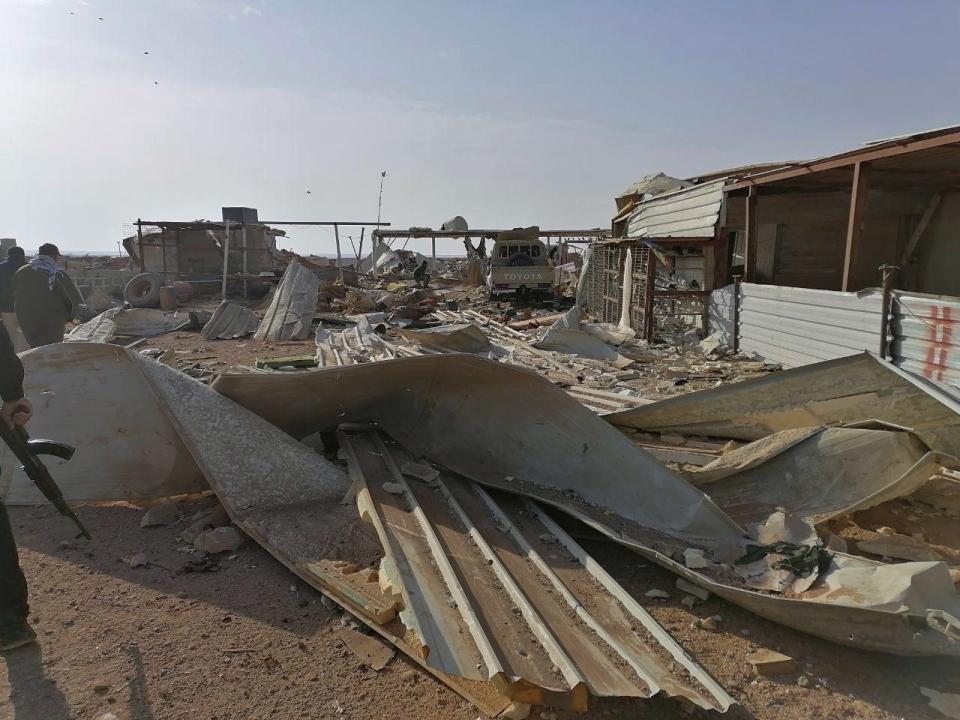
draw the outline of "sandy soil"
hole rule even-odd
[[[368,668],[336,637],[343,615],[322,605],[319,597],[252,542],[222,557],[216,572],[179,574],[175,571],[194,556],[180,551],[176,536],[184,521],[169,527],[140,529],[141,510],[128,505],[81,508],[80,513],[94,535],[93,541],[71,541],[72,527],[49,508],[12,508],[11,514],[31,592],[32,618],[40,644],[8,654],[0,668],[0,718],[15,720],[94,719],[111,712],[120,720],[249,720],[319,718],[477,718],[478,710],[398,655],[379,673]],[[897,658],[843,648],[776,626],[714,597],[689,611],[673,587],[673,576],[606,542],[588,542],[588,548],[743,705],[727,715],[736,718],[844,718],[853,719],[936,718],[919,692],[920,685],[960,692],[960,661]],[[691,715],[668,698],[649,701],[595,702],[584,718],[687,718]],[[744,656],[762,644],[799,659],[800,674],[757,680]],[[694,619],[719,614],[723,619],[720,633],[692,627]],[[120,557],[144,551],[151,565],[131,569]],[[642,595],[653,586],[672,592],[670,600],[652,601]],[[570,713],[536,710],[531,717],[570,718]]]

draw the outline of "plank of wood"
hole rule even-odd
[[[342,627],[335,632],[338,638],[361,660],[371,668],[376,671],[382,670],[394,656],[394,650],[374,637],[365,635],[347,627]]]
[[[345,573],[330,560],[320,560],[303,563],[299,568],[316,581],[324,591],[328,591],[337,598],[347,603],[359,613],[380,625],[390,622],[397,616],[400,604],[397,599],[382,594],[377,583],[368,582],[369,577],[362,573]]]
[[[918,246],[919,242],[938,208],[942,199],[942,193],[936,192],[931,198],[917,226],[911,236],[904,251],[900,261],[900,266],[905,266],[909,261]]]

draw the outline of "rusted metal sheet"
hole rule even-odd
[[[405,477],[401,469],[415,458],[376,430],[340,432],[341,444],[359,486],[358,499],[362,514],[374,524],[385,551],[379,578],[394,585],[404,601],[400,617],[422,644],[426,663],[439,671],[490,682],[515,701],[585,710],[588,693],[601,697],[649,697],[663,690],[706,708],[725,710],[735,701],[610,577],[604,574],[584,550],[534,505],[515,496],[488,493],[481,486],[444,471],[428,483]]]
[[[712,389],[692,393],[609,415],[604,418],[615,425],[643,430],[746,440],[757,440],[780,430],[856,422],[872,419],[907,427],[933,450],[960,457],[960,402],[942,387],[903,371],[869,353],[862,354],[804,366]]]
[[[528,496],[554,506],[687,579],[762,616],[839,643],[902,654],[960,654],[960,604],[945,563],[890,565],[839,555],[811,589],[821,594],[792,598],[753,591],[731,580],[731,561],[744,551],[744,532],[709,499],[543,378],[516,368],[467,355],[455,354],[399,359],[380,363],[280,375],[223,375],[213,387],[297,436],[335,427],[343,422],[378,422],[383,430],[414,454],[486,486]],[[726,572],[694,571],[671,559],[688,547],[699,547]],[[871,586],[887,588],[882,599],[875,598]],[[891,592],[901,601],[896,610],[888,603]],[[861,577],[870,577],[869,587],[856,584]]]
[[[294,259],[289,264],[258,329],[253,337],[258,340],[278,340],[305,339],[311,332],[313,318],[316,310],[319,281],[314,273]]]

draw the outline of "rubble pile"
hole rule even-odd
[[[38,431],[79,446],[109,447],[109,460],[82,458],[57,470],[67,501],[149,500],[211,490],[220,501],[188,515],[175,500],[160,501],[142,515],[142,528],[177,527],[184,573],[212,572],[249,537],[356,621],[339,636],[352,653],[383,669],[397,650],[491,716],[525,717],[545,707],[582,712],[597,698],[642,699],[661,694],[691,707],[723,713],[739,701],[680,642],[677,625],[659,622],[646,606],[672,601],[698,616],[683,627],[717,637],[733,631],[722,602],[832,643],[903,655],[960,656],[959,490],[960,420],[954,401],[865,355],[789,371],[728,348],[682,323],[660,327],[659,342],[641,341],[627,323],[596,323],[570,301],[495,301],[466,278],[474,272],[469,260],[428,262],[430,280],[412,274],[423,256],[384,250],[348,285],[322,278],[294,257],[276,289],[259,304],[229,299],[175,312],[115,307],[72,331],[73,343],[40,348],[24,356],[29,384],[59,411],[37,415]],[[671,572],[676,580],[637,594],[609,573],[573,529],[615,542],[635,559]],[[796,676],[797,660],[773,647],[756,647],[739,659],[757,677]],[[36,500],[25,478],[16,474],[3,494],[8,504]],[[96,407],[81,428],[61,420],[87,405]],[[150,567],[149,555],[124,554],[128,567]]]

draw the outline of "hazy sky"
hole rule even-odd
[[[254,205],[263,219],[371,220],[376,217],[379,173],[386,169],[382,216],[396,227],[431,226],[459,213],[474,227],[608,227],[616,193],[643,174],[659,171],[682,176],[748,163],[817,156],[876,138],[960,122],[959,3],[954,0],[831,2],[566,1],[379,2],[161,0],[0,0],[0,236],[15,236],[28,250],[50,240],[64,249],[115,249],[126,224],[136,219],[219,219],[221,205]],[[302,252],[330,252],[332,234],[293,228],[289,245]]]

